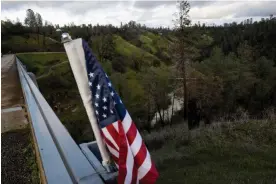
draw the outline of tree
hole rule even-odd
[[[26,17],[24,23],[28,26],[32,28],[36,27],[36,18],[35,14],[32,9],[28,9],[26,13]]]
[[[151,120],[152,115],[153,115],[156,111],[159,115],[161,126],[165,126],[165,121],[168,120],[168,116],[165,120],[164,113],[164,109],[166,109],[169,105],[169,97],[168,95],[170,91],[169,78],[169,76],[170,72],[168,68],[163,66],[159,66],[161,67],[151,67],[143,71],[142,80],[143,85],[145,93],[147,99],[146,104],[147,108],[146,106],[148,117],[148,121]],[[150,122],[146,123],[150,125]]]
[[[43,21],[41,15],[38,13],[35,14],[36,23],[37,33],[37,38],[39,44],[39,34],[41,30],[43,25]]]
[[[43,20],[40,14],[38,13],[35,14],[36,20],[36,24],[38,27],[42,27],[43,25]]]
[[[183,93],[183,108],[184,112],[183,117],[187,119],[188,113],[188,98],[187,79],[187,73],[186,69],[187,69],[188,62],[190,62],[191,57],[191,48],[189,48],[187,40],[188,40],[188,35],[186,30],[187,26],[189,26],[191,21],[190,21],[188,13],[189,13],[190,9],[190,4],[186,1],[179,1],[177,5],[178,11],[176,14],[175,25],[175,30],[177,34],[178,39],[176,41],[173,48],[174,52],[176,68],[179,73],[183,79],[182,83]]]

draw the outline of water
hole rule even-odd
[[[161,110],[161,114],[162,116],[164,111],[164,121],[169,121],[171,119],[172,113],[173,96],[173,94],[171,93],[167,96],[169,96],[171,101],[171,105],[166,109],[165,110]],[[181,110],[182,104],[181,100],[175,97],[174,100],[173,113],[177,112],[177,111]],[[153,126],[160,120],[160,116],[158,112],[156,112],[153,119],[152,118],[151,125]]]

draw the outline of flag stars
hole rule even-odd
[[[98,107],[99,106],[98,103],[95,103],[95,106]]]
[[[90,72],[89,75],[90,77],[94,77],[94,73]]]
[[[107,110],[107,107],[105,106],[102,107],[104,108],[102,109]]]
[[[110,93],[112,97],[113,95],[114,97],[114,92],[113,91]]]
[[[105,102],[108,100],[104,97],[103,100]]]
[[[122,105],[122,100],[120,98],[120,102]]]
[[[108,116],[105,114],[102,115],[104,119],[105,118]]]
[[[89,86],[92,86],[92,83],[90,81],[88,82]]]
[[[110,113],[113,114],[113,112],[114,111],[110,110]]]
[[[95,96],[98,100],[99,98],[99,94],[96,94]]]
[[[110,82],[108,82],[108,86],[111,87],[112,86]]]
[[[97,110],[94,112],[98,115],[99,114]]]
[[[99,91],[101,87],[98,83],[97,88]]]

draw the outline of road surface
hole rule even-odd
[[[1,59],[1,129],[1,161],[2,167],[1,178],[3,184],[28,183],[28,184],[39,183],[37,168],[35,164],[35,157],[32,149],[31,136],[30,128],[27,126],[28,122],[25,116],[25,111],[23,107],[24,100],[16,65],[15,59],[15,55],[4,55]]]
[[[27,124],[27,120],[24,115],[26,114],[22,108],[24,102],[23,95],[20,83],[18,74],[14,55],[4,55],[1,59],[1,133],[6,132],[12,130],[24,128]]]
[[[1,108],[3,109],[13,107],[23,103],[23,96],[19,80],[19,78],[16,66],[15,57],[14,55],[4,55],[1,59]]]

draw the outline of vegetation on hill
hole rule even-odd
[[[7,52],[17,53],[22,52],[36,52],[45,51],[49,52],[56,51],[54,52],[64,51],[62,44],[60,42],[53,39],[49,37],[45,37],[42,35],[38,35],[30,33],[31,34],[18,35],[14,35],[7,37],[2,38],[2,52],[6,53]]]
[[[53,66],[65,61],[68,61],[66,53],[23,53],[19,54],[17,54],[17,55],[24,64],[25,64],[29,71],[33,72],[38,78],[40,75],[48,73],[47,71]]]
[[[122,99],[137,126],[143,135],[160,172],[160,183],[224,183],[257,183],[263,181],[268,184],[276,181],[273,174],[275,170],[275,129],[276,121],[274,116],[267,121],[267,112],[272,115],[276,114],[276,34],[276,18],[272,17],[257,22],[249,19],[239,23],[235,22],[221,26],[207,26],[200,24],[191,25],[188,14],[189,4],[182,1],[182,22],[179,26],[172,29],[166,28],[150,28],[132,21],[119,27],[112,26],[88,25],[77,26],[73,24],[64,26],[34,23],[28,15],[25,24],[6,21],[1,21],[3,42],[2,46],[3,52],[11,51],[15,52],[44,51],[64,51],[62,44],[56,42],[59,38],[59,34],[53,30],[59,28],[69,33],[73,38],[80,37],[86,40],[99,61],[110,78],[116,90]],[[91,141],[93,136],[68,60],[65,53],[21,53],[16,56],[26,65],[28,70],[36,74],[39,87],[44,96],[74,138],[78,143]],[[184,123],[188,119],[190,129],[195,127],[197,121],[201,120],[208,124],[219,121],[225,122],[233,121],[227,124],[223,123],[213,130],[209,129],[200,129],[189,131]],[[178,112],[174,112],[173,105],[176,101],[180,102],[182,109]],[[158,121],[155,127],[151,126],[152,119],[157,117]],[[12,46],[15,42],[20,46],[15,51]],[[165,118],[170,111],[174,115],[169,118]],[[246,123],[238,122],[242,118],[246,119]],[[26,35],[31,35],[32,39],[26,39]]]
[[[160,117],[162,126],[165,125],[162,109],[166,109],[171,103],[163,94],[173,93],[176,99],[181,100],[187,99],[187,101],[194,100],[200,111],[201,117],[207,122],[223,117],[229,119],[242,111],[246,112],[250,117],[261,118],[263,113],[266,109],[274,108],[276,104],[276,82],[275,68],[276,58],[274,54],[275,44],[275,30],[276,22],[274,17],[254,23],[251,19],[238,23],[226,24],[222,26],[207,27],[200,24],[189,26],[184,25],[183,29],[153,28],[149,28],[132,21],[119,27],[94,25],[75,26],[74,24],[62,27],[61,29],[70,33],[73,38],[81,37],[87,40],[92,49],[115,85],[135,121],[141,129],[145,128],[149,130],[148,126],[156,111]],[[32,71],[39,77],[39,85],[47,98],[48,102],[57,108],[59,112],[64,110],[59,104],[66,104],[71,107],[70,101],[65,101],[50,90],[53,85],[62,95],[66,91],[75,91],[72,95],[78,96],[73,77],[65,55],[61,54],[50,54],[46,57],[42,54],[34,55],[22,54],[18,55],[28,67]],[[17,43],[18,49],[25,48],[29,45],[47,52],[46,45],[58,44],[62,49],[63,45],[54,40],[59,40],[58,33],[54,31],[59,25],[52,26],[48,21],[45,25],[34,24],[30,25],[30,20],[25,27],[19,22],[2,21],[2,49],[7,49],[6,45]],[[180,70],[184,59],[187,64],[185,78],[186,78],[187,96],[183,99],[183,84],[181,80],[184,72]],[[184,57],[178,58],[181,49],[180,36],[183,36]],[[30,39],[22,39],[31,34]],[[60,51],[53,47],[53,51]],[[43,40],[48,40],[45,45]],[[55,65],[61,62],[63,64]]]
[[[160,173],[160,177],[157,183],[177,183],[181,184],[186,183],[196,183],[200,184],[211,183],[217,184],[224,183],[275,183],[276,179],[275,173],[276,167],[276,142],[275,138],[276,134],[276,125],[275,120],[262,120],[264,121],[252,120],[214,123],[213,127],[201,128],[190,132],[192,139],[188,139],[189,133],[184,123],[153,132],[144,136],[147,145],[151,151],[151,155],[157,166]]]

